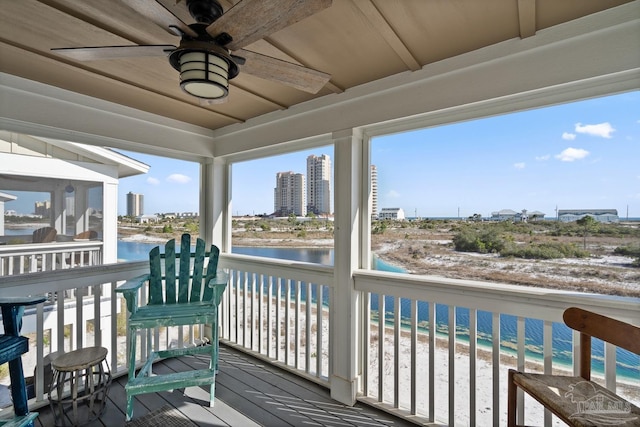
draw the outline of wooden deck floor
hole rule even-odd
[[[343,405],[331,399],[328,390],[313,383],[233,349],[221,345],[219,362],[220,370],[216,382],[216,403],[214,408],[208,408],[208,387],[183,389],[137,396],[134,409],[134,420],[167,404],[176,408],[197,426],[356,426],[366,427],[385,426],[416,426],[360,403],[353,407]],[[93,426],[125,426],[126,396],[124,390],[126,376],[114,379],[110,388],[106,411],[100,419],[88,425]],[[154,365],[154,372],[161,373],[204,367],[209,361],[193,356],[168,359]],[[54,425],[53,415],[47,406],[40,409],[36,426],[48,427]]]

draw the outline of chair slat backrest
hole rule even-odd
[[[176,295],[176,270],[175,257],[176,253],[175,248],[175,239],[171,239],[165,246],[165,304],[174,304],[177,302]]]
[[[191,292],[189,299],[192,302],[196,301],[200,301],[201,297],[201,293],[203,274],[204,264],[205,242],[201,239],[197,239],[195,252],[196,256],[194,260],[192,281]]]
[[[595,337],[636,354],[640,354],[640,327],[635,326],[621,321],[575,307],[566,309],[563,315],[563,319],[566,325],[580,333],[580,376],[586,379],[590,379],[591,355],[591,337]]]
[[[183,234],[181,239],[180,252],[176,254],[175,239],[169,240],[165,246],[164,261],[164,276],[162,272],[162,256],[158,247],[153,248],[149,255],[150,267],[149,290],[149,304],[170,304],[202,301],[209,301],[214,295],[213,289],[207,286],[208,281],[215,276],[219,255],[219,249],[212,244],[205,275],[205,242],[201,239],[196,239],[195,252],[191,253],[191,235]],[[176,260],[178,264],[178,271],[176,271]]]
[[[150,270],[149,281],[149,293],[148,304],[163,304],[162,285],[163,278],[160,252],[159,247],[155,246],[149,253]]]
[[[189,234],[183,234],[181,241],[179,268],[178,281],[178,303],[185,303],[189,301],[189,286],[191,273],[190,269],[191,263],[191,251],[190,253],[191,239]],[[193,257],[197,258],[203,256],[203,251],[200,253],[196,252]]]
[[[47,243],[55,241],[57,234],[57,230],[52,227],[45,227],[37,229],[33,232],[32,237],[32,243]]]
[[[219,257],[219,248],[213,245],[212,245],[210,250],[209,261],[207,267],[207,272],[204,283],[203,301],[212,301],[215,305],[219,304],[221,296],[224,291],[226,284],[224,286],[212,288],[208,286],[209,281],[216,276],[217,268]]]

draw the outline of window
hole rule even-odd
[[[373,220],[372,228],[372,249],[378,259],[406,272],[476,280],[639,296],[640,292],[640,203],[638,163],[640,156],[640,92],[635,92],[376,138],[371,141],[372,162],[377,172],[377,212],[405,211],[405,218]],[[586,224],[579,220],[587,215],[594,220]]]
[[[318,148],[248,161],[234,163],[232,167],[232,251],[236,253],[317,263],[328,265],[333,265],[333,146],[323,146]]]

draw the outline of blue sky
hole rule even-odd
[[[540,211],[553,218],[556,209],[614,208],[625,218],[628,204],[630,217],[640,217],[640,92],[614,96],[428,129],[379,138],[373,142],[372,163],[378,165],[379,207],[401,207],[410,216],[451,216],[466,217],[475,213],[487,216],[500,209]]]
[[[547,218],[555,216],[555,209],[615,208],[623,218],[629,210],[629,217],[640,217],[640,91],[602,98],[376,138],[372,143],[372,162],[378,169],[378,207],[403,207],[407,216],[433,217],[456,216],[466,217],[476,213],[486,216],[500,209],[542,211]],[[122,152],[151,166],[148,174],[121,180],[119,187],[119,214],[126,214],[126,193],[131,192],[144,194],[145,213],[198,211],[199,166],[193,163],[128,152]],[[276,173],[283,171],[306,173],[306,156],[327,154],[334,160],[331,146],[233,165],[233,215],[271,213],[273,209],[273,191]],[[17,209],[6,204],[6,209]]]

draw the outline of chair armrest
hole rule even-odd
[[[223,270],[218,270],[216,271],[216,275],[210,279],[206,286],[213,288],[217,287],[215,286],[223,285],[227,284],[227,283],[229,279],[229,274]]]
[[[115,292],[122,293],[125,298],[127,304],[127,308],[129,312],[133,314],[137,311],[138,303],[138,291],[143,284],[149,279],[150,274],[144,274],[133,278],[128,280],[123,284],[119,286],[115,289]]]
[[[222,294],[225,290],[229,279],[229,274],[222,270],[218,269],[215,276],[209,279],[207,286],[213,289],[213,297],[211,301],[213,305],[217,306],[220,302]]]

